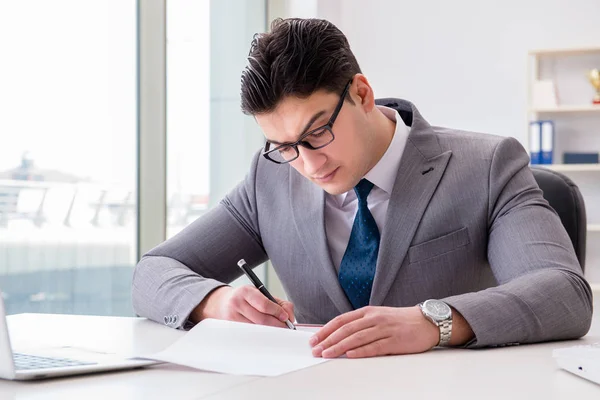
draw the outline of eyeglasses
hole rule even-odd
[[[352,81],[351,79],[345,87],[342,93],[339,101],[334,111],[327,124],[307,132],[300,137],[299,140],[293,143],[285,144],[272,148],[273,144],[267,141],[263,152],[263,156],[274,163],[283,164],[293,161],[299,157],[298,145],[311,150],[321,149],[331,143],[335,138],[332,129],[334,123],[342,107]]]

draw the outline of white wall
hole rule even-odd
[[[524,145],[526,141],[527,71],[527,51],[534,48],[600,46],[600,0],[513,0],[497,1],[457,0],[403,1],[385,0],[319,0],[319,16],[333,22],[346,34],[362,68],[374,87],[377,97],[400,97],[412,101],[431,124],[517,137]]]
[[[516,137],[527,149],[527,95],[528,51],[533,49],[583,47],[600,47],[600,0],[410,0],[270,0],[271,17],[320,17],[332,21],[345,33],[365,75],[369,78],[377,97],[398,97],[413,101],[430,124]],[[600,211],[593,207],[598,201],[598,173],[573,177],[584,193],[588,211],[588,223],[597,224]],[[600,232],[589,232],[586,273],[590,282],[600,285]],[[568,81],[568,89],[560,88],[564,103],[581,103],[579,95],[588,96],[591,102],[593,91],[582,70],[581,81]],[[568,125],[557,125],[559,131],[569,138],[560,137],[556,144],[565,149],[575,142],[580,146],[573,150],[581,150],[582,139],[574,140],[573,130],[582,118],[577,115],[577,121],[570,120]],[[596,132],[587,130],[593,137]],[[577,98],[570,97],[576,92]]]

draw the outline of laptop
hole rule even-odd
[[[108,371],[132,369],[159,363],[155,361],[127,358],[113,354],[109,354],[92,350],[80,349],[72,347],[62,347],[39,350],[35,352],[19,353],[13,352],[10,341],[4,303],[0,293],[0,378],[11,380],[32,380],[64,376],[69,376]]]
[[[595,383],[600,384],[600,342],[592,344],[557,349],[553,351],[553,355],[559,367],[565,370]]]

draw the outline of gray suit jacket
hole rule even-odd
[[[386,224],[383,230],[370,303],[375,306],[407,307],[430,298],[442,299],[461,313],[477,336],[468,346],[477,347],[509,343],[523,343],[580,337],[590,329],[592,310],[592,293],[583,276],[571,243],[557,215],[544,199],[528,167],[528,155],[516,139],[431,127],[411,103],[396,99],[383,99],[376,102],[396,109],[411,128],[388,206]],[[289,298],[294,303],[297,321],[308,323],[323,323],[353,309],[339,283],[327,244],[324,219],[324,191],[303,177],[288,165],[275,165],[258,154],[254,158],[248,176],[213,209],[174,237],[147,253],[136,266],[133,282],[133,301],[135,313],[177,328],[189,328],[188,315],[212,290],[240,276],[237,260],[243,258],[252,266],[271,260]]]

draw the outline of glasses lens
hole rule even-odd
[[[316,149],[321,148],[332,142],[334,139],[333,133],[326,127],[307,136],[303,141],[308,142],[312,147]]]
[[[295,148],[291,146],[282,146],[276,150],[268,153],[268,157],[274,161],[280,163],[285,163],[291,161],[296,158],[297,158],[298,154]]]

